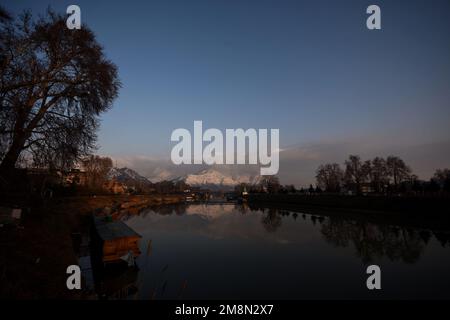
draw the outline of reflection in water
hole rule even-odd
[[[364,222],[347,221],[338,218],[330,217],[322,224],[321,231],[326,241],[337,246],[346,247],[352,244],[356,251],[357,256],[362,259],[365,264],[369,264],[380,259],[385,256],[392,261],[401,260],[406,263],[414,263],[419,259],[427,243],[421,237],[419,232],[415,230],[391,226],[380,225]],[[429,231],[421,231],[428,235],[428,240],[431,235]]]
[[[100,299],[119,300],[133,299],[138,293],[138,288],[136,284],[138,273],[138,269],[135,267],[129,267],[121,265],[119,266],[115,266],[111,265],[97,272],[94,272],[95,290]]]
[[[448,288],[442,284],[444,280],[435,280],[434,273],[450,269],[449,233],[345,218],[336,214],[317,214],[233,204],[184,204],[156,207],[126,218],[129,225],[144,237],[139,245],[143,254],[137,260],[139,270],[136,282],[138,299],[147,299],[258,298],[276,299],[315,298],[372,298],[364,286],[365,268],[368,264],[379,264],[397,282],[385,287],[381,297],[390,298],[421,297],[422,292],[425,297],[449,297]],[[417,289],[419,285],[414,283],[418,278],[420,282],[421,291]]]
[[[450,247],[450,238],[448,233],[440,232],[435,232],[434,235],[439,242],[440,242],[443,247],[447,245],[447,243]]]
[[[138,291],[137,278],[140,270],[135,266],[129,266],[127,262],[104,264],[103,262],[101,253],[95,243],[91,243],[90,248],[89,265],[82,271],[85,279],[92,277],[95,294],[95,298],[113,300],[119,300],[136,299],[138,295]],[[91,288],[88,288],[90,292],[86,292],[87,296],[92,296]]]
[[[325,240],[337,247],[347,247],[351,245],[355,248],[356,254],[365,264],[369,264],[383,257],[387,257],[391,261],[401,260],[406,263],[415,263],[420,257],[433,235],[440,243],[444,247],[448,244],[450,247],[450,233],[440,232],[433,232],[429,230],[419,230],[398,226],[376,224],[361,220],[357,221],[348,219],[333,215],[328,217],[303,214],[302,217],[306,222],[309,215],[313,227],[318,223],[321,225],[321,232]],[[257,207],[252,210],[263,212],[262,221],[265,228],[268,232],[274,232],[282,224],[282,217],[290,217],[291,211],[279,210],[275,208],[267,209]],[[295,221],[298,216],[298,212],[292,212],[292,216]]]
[[[281,225],[282,220],[280,215],[276,209],[269,209],[266,214],[265,212],[262,217],[262,222],[265,228],[268,232],[275,232]]]

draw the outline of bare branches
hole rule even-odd
[[[29,152],[35,161],[41,165],[69,165],[90,151],[95,145],[98,116],[110,108],[118,93],[120,83],[117,78],[117,67],[105,58],[101,46],[96,42],[94,34],[86,27],[75,32],[66,28],[65,18],[53,12],[48,12],[47,16],[34,21],[30,13],[26,12],[18,18],[0,24],[0,70],[0,140],[4,151],[0,153],[0,169],[10,168],[14,166],[22,152]]]
[[[410,181],[413,176],[410,167],[406,165],[404,161],[398,157],[394,156],[390,156],[385,159],[380,157],[376,157],[372,160],[362,161],[360,157],[356,155],[351,155],[345,162],[345,170],[342,170],[338,163],[321,165],[317,168],[316,175],[317,185],[321,188],[328,192],[340,192],[344,187],[349,191],[355,192],[357,194],[362,193],[363,185],[370,187],[371,192],[381,193],[385,192],[388,187],[392,189],[397,189],[401,183]]]

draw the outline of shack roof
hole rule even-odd
[[[108,222],[101,218],[95,218],[94,220],[96,229],[99,236],[103,241],[108,241],[121,238],[136,237],[141,238],[141,236],[128,226],[121,221]]]

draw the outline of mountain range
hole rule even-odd
[[[194,187],[200,187],[209,189],[214,190],[231,190],[237,185],[242,183],[251,184],[255,184],[259,182],[260,177],[247,174],[241,175],[235,175],[224,173],[214,169],[206,169],[194,174],[190,174],[171,180],[175,182],[183,181],[187,184]]]
[[[220,171],[214,168],[208,168],[194,174],[189,174],[169,180],[175,183],[182,181],[190,186],[204,188],[212,190],[233,190],[235,186],[242,183],[251,184],[257,184],[260,180],[260,176],[248,174],[239,174]],[[113,167],[108,174],[108,179],[114,179],[121,183],[130,187],[150,187],[154,185],[149,179],[141,175],[136,171],[126,167],[122,168]]]
[[[140,174],[133,170],[128,168],[115,168],[115,167],[110,170],[108,177],[110,179],[114,179],[121,183],[126,185],[130,187],[134,186],[135,187],[139,186],[140,187],[149,187],[153,185],[151,181],[145,177],[140,175]]]

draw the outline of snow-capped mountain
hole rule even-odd
[[[234,176],[229,174],[226,174],[214,169],[206,169],[208,170],[203,170],[196,174],[189,174],[183,177],[176,178],[172,181],[183,181],[187,184],[196,187],[200,187],[212,189],[233,189],[237,185],[243,183],[252,184],[258,180],[258,176],[254,177],[248,174]]]
[[[162,181],[169,180],[174,177],[173,173],[169,170],[164,168],[156,168],[147,178],[154,183],[157,183]]]
[[[153,184],[146,178],[142,176],[135,171],[131,169],[124,167],[126,168],[112,168],[109,173],[108,176],[109,179],[114,179],[121,183],[122,183],[129,186],[149,186]]]

